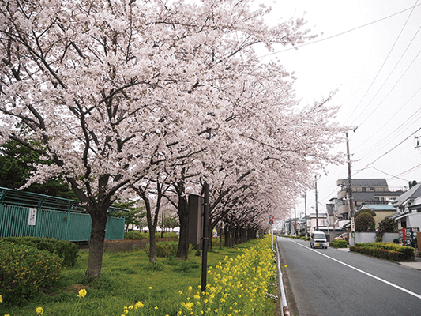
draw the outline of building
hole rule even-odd
[[[421,182],[411,188],[407,191],[401,195],[394,201],[393,205],[396,211],[395,215],[393,217],[397,224],[398,229],[405,228],[414,228],[414,230],[419,231],[421,227]]]
[[[360,209],[363,205],[387,205],[393,203],[403,192],[402,190],[394,191],[390,191],[386,179],[351,179],[351,188],[354,205],[354,209],[356,210]],[[349,209],[347,192],[348,184],[348,179],[337,179],[337,184],[340,188],[337,195],[337,199],[335,199],[335,206],[337,209],[337,215],[339,220],[349,220]]]
[[[376,215],[375,217],[374,215],[375,226],[376,231],[379,227],[379,223],[385,219],[386,217],[390,217],[396,213],[396,210],[393,205],[363,205],[360,209],[360,210],[367,209],[373,211]]]

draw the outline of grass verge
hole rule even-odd
[[[74,267],[63,269],[58,282],[58,286],[50,293],[39,294],[24,306],[15,306],[8,304],[5,297],[0,305],[0,315],[37,315],[36,311],[38,307],[43,307],[43,315],[80,315],[99,316],[124,315],[130,306],[134,306],[139,301],[144,303],[143,315],[177,315],[180,309],[181,299],[180,292],[186,293],[190,289],[196,289],[200,287],[201,257],[197,257],[195,249],[190,252],[188,261],[180,261],[174,258],[158,258],[156,265],[150,264],[145,250],[136,250],[128,252],[104,252],[102,275],[100,279],[89,285],[83,276],[87,268],[88,250],[79,251],[79,257]],[[247,243],[238,245],[234,248],[223,248],[215,247],[208,255],[208,268],[226,265],[226,258],[236,258],[246,250],[258,244],[258,239]],[[269,298],[260,303],[267,307],[261,309],[261,313],[256,315],[272,315],[276,304]],[[86,297],[77,297],[78,291],[83,288],[87,291]],[[213,311],[208,314],[220,314]]]

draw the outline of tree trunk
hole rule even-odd
[[[189,217],[187,201],[185,196],[179,194],[178,199],[178,212],[180,228],[178,247],[177,253],[177,257],[184,260],[188,259],[188,254],[189,246],[188,237]]]
[[[86,272],[85,277],[90,280],[95,280],[100,276],[101,272],[102,263],[103,255],[103,250],[105,235],[105,231],[107,220],[108,215],[106,210],[97,209],[97,210],[88,209],[88,213],[91,215],[92,221],[92,226],[90,240],[88,262],[88,267]]]
[[[154,227],[148,227],[149,229],[149,251],[150,249],[149,257],[149,261],[154,264],[156,263],[156,258],[157,254],[156,247],[156,228]]]

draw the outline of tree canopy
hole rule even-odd
[[[374,231],[375,229],[375,224],[374,217],[368,212],[361,212],[355,219],[355,227],[356,231],[362,232],[369,231]]]
[[[329,151],[340,139],[344,129],[332,121],[337,109],[330,105],[331,97],[300,107],[293,91],[294,78],[279,62],[262,63],[254,50],[258,44],[273,52],[276,45],[296,45],[312,38],[302,18],[285,19],[270,27],[264,20],[271,9],[248,0],[239,2],[234,0],[170,1],[78,0],[74,1],[38,0],[27,2],[12,0],[0,3],[0,74],[1,112],[0,142],[13,140],[35,152],[52,164],[39,164],[26,185],[61,176],[67,183],[92,217],[92,231],[86,278],[95,278],[100,275],[107,211],[117,198],[125,199],[136,194],[147,202],[151,186],[161,194],[154,205],[145,205],[150,230],[156,226],[161,196],[165,195],[178,209],[180,225],[185,228],[186,194],[200,192],[201,185],[205,180],[212,188],[213,221],[235,219],[242,222],[262,223],[266,213],[285,214],[305,188],[311,184],[311,176],[339,158]],[[24,135],[19,126],[26,127]]]

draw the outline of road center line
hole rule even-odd
[[[312,251],[325,257],[336,262],[348,267],[352,269],[368,276],[384,283],[404,292],[416,297],[416,298],[421,299],[421,295],[418,294],[407,289],[401,287],[395,284],[381,278],[377,276],[371,274],[344,262],[331,257],[317,250],[311,248],[307,246],[301,244],[293,240],[290,240],[300,246]]]

